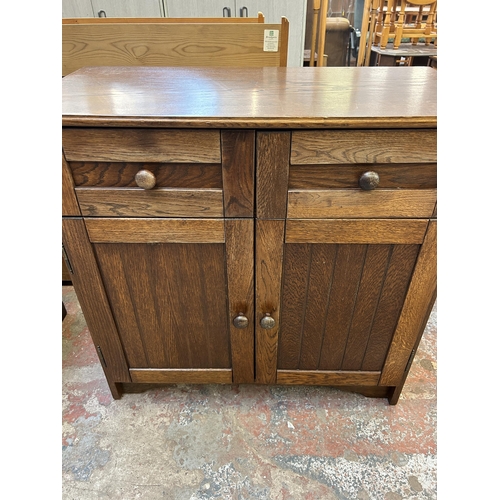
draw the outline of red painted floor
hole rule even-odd
[[[80,500],[104,498],[121,500],[136,499],[265,499],[288,500],[345,499],[366,500],[437,499],[436,470],[436,366],[437,304],[433,310],[399,402],[396,406],[389,406],[385,399],[374,399],[325,387],[178,385],[160,388],[137,394],[125,394],[118,402],[112,399],[72,286],[63,288],[63,300],[68,312],[63,324],[63,430],[62,434],[63,496],[65,500]]]

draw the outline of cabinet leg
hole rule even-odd
[[[112,395],[115,400],[121,399],[122,393],[122,384],[120,383],[108,383],[110,390],[110,391]]]
[[[122,383],[114,382],[109,379],[106,373],[105,374],[106,378],[110,391],[112,395],[113,399],[117,400],[121,399],[121,398],[123,391]]]
[[[396,405],[398,402],[401,393],[403,388],[403,383],[402,385],[389,388],[387,397],[390,405]]]

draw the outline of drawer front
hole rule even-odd
[[[63,150],[70,169],[82,215],[100,217],[223,217],[224,213],[222,186],[221,141],[219,130],[113,129],[94,129],[64,128],[63,133]]]
[[[332,131],[297,131],[292,133],[288,191],[287,217],[291,219],[310,218],[429,218],[435,211],[437,197],[436,130],[338,130]]]
[[[314,164],[387,163],[435,163],[437,159],[437,133],[435,129],[427,129],[421,130],[413,129],[364,130],[296,131],[292,133],[291,156],[291,164]]]
[[[125,162],[129,161],[148,162],[189,163],[220,163],[221,159],[220,142],[220,132],[216,130],[177,130],[155,129],[129,129],[69,128],[64,128],[62,135],[63,148],[67,161],[94,161],[101,162],[114,161]]]

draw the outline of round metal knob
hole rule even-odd
[[[135,174],[135,178],[136,184],[140,187],[144,189],[151,189],[155,186],[156,182],[156,178],[154,174],[148,170],[141,170]]]
[[[359,186],[364,190],[372,190],[376,188],[379,184],[380,179],[378,173],[371,171],[369,171],[362,174],[359,180]]]
[[[235,317],[233,321],[233,325],[237,328],[242,329],[246,328],[248,326],[249,322],[248,318],[242,313],[240,313]]]
[[[269,313],[266,313],[264,317],[262,318],[260,322],[260,326],[264,329],[272,329],[275,325],[276,323]]]

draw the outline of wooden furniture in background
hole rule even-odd
[[[309,66],[314,66],[316,59],[316,45],[318,29],[318,23],[319,13],[321,2],[321,0],[313,0],[313,13],[312,24],[311,41],[311,45],[309,57]]]
[[[312,23],[311,46],[309,61],[309,66],[314,66],[315,61],[317,67],[325,66],[325,47],[326,27],[326,23],[328,8],[328,0],[314,0],[313,7],[313,19]],[[317,45],[317,55],[315,52]]]
[[[259,22],[240,22],[236,23],[218,22],[184,22],[175,23],[164,20],[157,22],[153,20],[134,22],[111,22],[106,19],[93,19],[89,22],[69,20],[63,20],[62,31],[62,75],[65,76],[81,67],[92,66],[205,66],[245,67],[286,66],[288,49],[288,19],[282,18],[281,24],[266,24]],[[269,47],[264,39],[270,31],[274,31],[278,37],[277,47]]]
[[[417,45],[419,39],[423,38],[426,47],[433,40],[434,47],[437,47],[437,26],[436,22],[437,10],[437,0],[401,0],[395,30],[394,42],[393,43],[395,50],[399,47],[403,38],[410,38],[413,45]],[[406,19],[408,11],[406,10],[412,6],[418,6],[418,12],[414,20],[410,24]]]
[[[357,66],[368,66],[373,60],[371,52],[373,49],[378,54],[382,54],[387,47],[395,51],[399,49],[402,39],[409,38],[412,45],[416,50],[412,53],[412,48],[402,44],[408,52],[406,56],[411,57],[420,57],[419,50],[422,46],[432,50],[437,50],[437,0],[365,0],[364,6]],[[420,39],[424,40],[423,45],[418,45]],[[392,44],[388,44],[392,38]]]
[[[436,295],[436,72],[430,68],[220,68],[96,67],[81,69],[63,79],[63,244],[71,264],[72,280],[113,396],[148,383],[242,383],[330,385],[397,402]]]
[[[153,18],[160,19],[167,18],[171,19],[178,18],[225,18],[239,23],[241,19],[250,18],[257,18],[259,10],[263,14],[269,24],[281,24],[281,17],[286,17],[289,21],[290,34],[289,39],[287,61],[288,66],[299,67],[303,66],[304,31],[306,20],[306,0],[186,0],[62,0],[62,18],[100,18],[106,19],[119,18]]]
[[[399,66],[403,65],[412,66],[425,66],[429,65],[429,57],[433,57],[437,56],[437,48],[432,44],[415,46],[410,43],[401,44],[397,49],[394,49],[392,43],[388,43],[385,49],[372,45],[370,59],[370,66]]]

